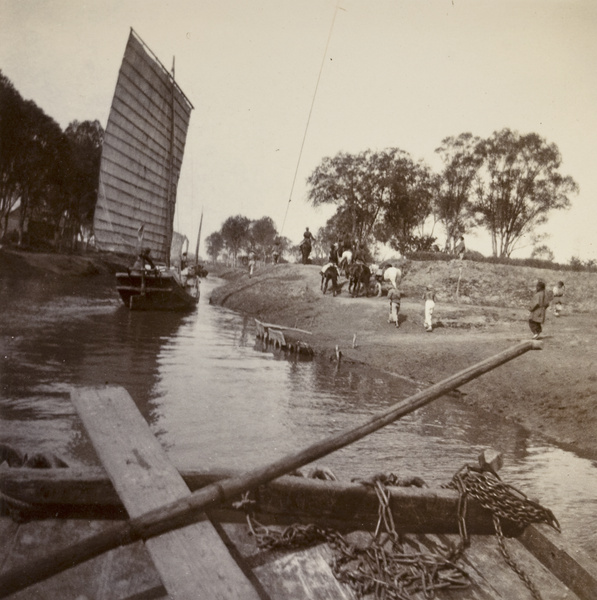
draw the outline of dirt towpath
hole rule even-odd
[[[267,321],[313,331],[311,342],[316,352],[332,355],[336,344],[342,350],[344,360],[352,360],[428,385],[447,377],[479,361],[531,337],[527,322],[528,312],[523,308],[481,306],[444,302],[439,297],[434,316],[435,326],[432,333],[426,333],[423,327],[423,302],[411,284],[401,306],[401,324],[399,328],[388,324],[388,302],[386,298],[365,297],[353,298],[348,295],[345,284],[339,296],[321,295],[319,266],[288,264],[262,268],[251,280],[243,271],[222,274],[229,282],[213,291],[210,301]],[[462,387],[462,401],[519,423],[530,430],[540,432],[563,447],[590,458],[597,458],[597,320],[596,314],[575,312],[570,308],[557,319],[550,310],[545,324],[542,351],[532,351]]]

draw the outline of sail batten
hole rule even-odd
[[[139,230],[143,231],[143,247],[151,248],[153,257],[166,262],[169,257],[177,187],[180,174],[192,106],[171,75],[135,33],[131,30],[118,78],[105,134],[100,171],[100,184],[94,220],[95,243],[101,250],[131,254],[139,251]]]

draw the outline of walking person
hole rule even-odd
[[[427,332],[432,332],[433,330],[432,318],[435,306],[435,293],[432,286],[427,286],[425,291],[423,295],[424,304],[424,326]]]
[[[256,263],[256,255],[255,251],[251,250],[249,254],[249,259],[248,263],[249,271],[249,278],[251,278],[254,272]]]
[[[401,296],[400,291],[396,288],[392,287],[388,292],[389,308],[388,324],[394,323],[396,328],[399,328],[400,324],[399,319],[399,315],[401,300]]]
[[[454,249],[455,254],[458,255],[459,259],[463,261],[464,257],[466,249],[464,238],[465,237],[461,235]]]
[[[539,280],[536,285],[536,292],[529,308],[529,326],[533,335],[533,339],[538,339],[542,331],[542,326],[545,320],[546,309],[549,305],[549,300],[546,293],[544,281]]]
[[[565,286],[563,281],[559,281],[553,289],[554,309],[554,315],[559,318],[562,308],[562,304],[561,299],[564,294]]]

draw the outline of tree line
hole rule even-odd
[[[436,225],[441,222],[446,233],[445,248],[450,250],[459,236],[477,227],[485,228],[491,236],[494,257],[509,257],[524,236],[546,222],[551,211],[569,208],[571,195],[579,190],[576,181],[560,172],[562,158],[556,145],[548,142],[535,133],[523,135],[506,128],[484,139],[466,133],[444,139],[436,150],[443,163],[442,172],[435,173],[422,161],[416,161],[405,151],[395,148],[374,152],[369,150],[356,154],[341,153],[324,159],[308,178],[308,198],[313,205],[333,204],[338,208],[324,228],[322,236],[331,241],[347,239],[364,247],[376,242],[386,243],[403,253],[431,249],[436,239],[432,234]],[[431,233],[424,233],[431,221]]]
[[[63,132],[59,125],[32,101],[23,99],[8,78],[0,70],[0,240],[5,238],[11,212],[18,213],[18,224],[15,242],[19,244],[51,245],[63,250],[72,249],[79,236],[88,237],[91,232],[96,201],[100,161],[104,132],[99,121],[72,121]]]
[[[246,255],[250,252],[254,252],[257,257],[265,262],[271,262],[274,252],[277,252],[280,256],[291,248],[292,244],[289,239],[279,234],[273,221],[270,217],[265,216],[257,220],[252,220],[239,214],[226,219],[219,230],[212,233],[205,240],[207,253],[215,263],[224,252],[235,266],[238,262],[239,256]]]
[[[505,127],[485,139],[466,133],[444,139],[436,151],[444,166],[437,174],[423,161],[415,161],[407,151],[396,148],[352,154],[341,152],[335,156],[324,158],[307,179],[307,198],[315,206],[330,204],[336,206],[336,211],[317,235],[318,245],[341,241],[366,249],[377,242],[384,243],[403,253],[431,249],[436,242],[435,227],[442,223],[446,238],[441,245],[450,250],[459,236],[479,227],[487,230],[491,237],[494,257],[508,257],[524,237],[546,222],[551,211],[569,208],[571,195],[578,192],[576,181],[560,172],[562,160],[558,147],[534,133],[522,135]],[[91,236],[104,132],[98,121],[71,122],[64,131],[32,101],[24,99],[0,70],[0,240],[6,234],[10,212],[19,207],[17,242],[45,240],[60,248],[72,248],[78,238]],[[230,218],[206,240],[209,255],[213,258],[225,250],[235,262],[240,251],[252,249],[266,260],[277,246],[281,253],[291,248],[291,242],[279,235],[272,220],[268,216],[255,221],[239,215]],[[548,247],[538,245],[540,238],[534,235],[535,249],[548,253]]]

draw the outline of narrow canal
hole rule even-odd
[[[256,342],[253,321],[207,302],[217,279],[203,280],[199,310],[191,315],[132,313],[121,305],[109,281],[71,279],[60,283],[19,278],[0,280],[0,441],[28,452],[51,451],[73,465],[97,464],[96,456],[69,401],[71,387],[116,384],[126,388],[178,468],[230,467],[240,469],[258,466],[361,422],[417,390],[399,379],[327,360],[301,361],[262,350]],[[504,453],[503,479],[554,511],[566,535],[597,558],[597,543],[592,534],[597,528],[597,463],[557,448],[541,438],[495,416],[470,409],[453,398],[442,398],[346,449],[319,461],[344,480],[384,472],[423,477],[429,484],[446,483],[462,464],[475,461],[479,451],[491,447]]]

